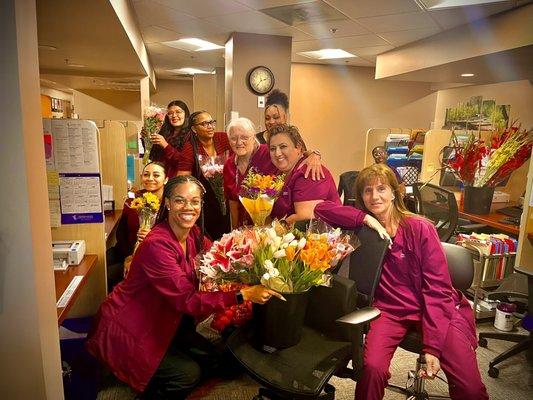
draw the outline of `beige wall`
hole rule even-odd
[[[98,90],[88,89],[86,90],[74,91],[74,101],[75,111],[79,116],[80,119],[109,120],[137,120],[141,119],[140,97],[140,91]]]
[[[322,152],[324,161],[336,180],[340,173],[349,170],[359,170],[363,167],[366,130],[370,128],[387,127],[412,128],[428,128],[434,116],[437,93],[431,91],[429,83],[389,81],[383,80],[375,81],[373,68],[328,66],[305,64],[293,64],[291,78],[290,118],[292,124],[298,126],[309,148],[318,149]]]
[[[291,61],[291,54],[292,44],[291,37],[242,33],[238,32],[233,34],[230,43],[226,45],[226,78],[225,82],[226,92],[226,121],[230,121],[228,115],[230,111],[237,111],[241,117],[246,117],[252,120],[259,128],[264,127],[263,109],[257,107],[257,96],[248,89],[246,81],[247,75],[251,68],[261,65],[268,67],[273,73],[275,78],[274,88],[278,88],[290,97]]]
[[[191,79],[185,80],[171,80],[157,79],[157,91],[151,95],[150,102],[161,106],[166,107],[172,100],[180,100],[184,101],[192,112],[194,111],[193,92],[193,83]]]
[[[440,129],[444,124],[446,113],[446,108],[457,106],[459,102],[465,102],[469,100],[471,96],[477,96],[481,95],[485,99],[494,99],[497,104],[511,105],[510,112],[510,120],[519,119],[526,128],[533,127],[533,115],[532,111],[533,97],[533,87],[530,81],[523,80],[521,81],[505,82],[494,84],[469,86],[438,91],[436,105],[434,124],[436,129]]]

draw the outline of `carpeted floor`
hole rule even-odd
[[[500,353],[511,347],[512,343],[489,339],[488,348],[478,348],[477,355],[482,376],[492,400],[524,400],[532,398],[533,388],[533,365],[528,363],[525,357],[525,353],[512,357],[499,365],[500,375],[497,379],[489,377],[487,373],[489,361]],[[228,400],[249,400],[256,394],[258,385],[248,377],[242,377],[241,379],[230,381],[211,380],[195,391],[189,399]],[[391,382],[400,385],[404,385],[407,377],[407,371],[415,367],[416,355],[399,349],[394,356],[391,368]],[[110,385],[99,393],[98,400],[133,400],[137,395],[127,387],[114,380]],[[351,380],[335,378],[330,381],[336,388],[336,400],[353,400],[355,384]],[[433,394],[447,394],[447,387],[443,382],[436,380],[427,382],[426,390]],[[390,400],[398,400],[406,398],[387,389],[385,399]],[[495,331],[490,322],[478,325],[479,331]]]

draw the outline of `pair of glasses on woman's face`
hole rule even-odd
[[[229,139],[230,142],[235,143],[239,142],[240,141],[244,144],[248,143],[252,138],[252,136],[230,136]]]
[[[183,111],[171,111],[167,112],[167,114],[169,117],[177,116],[181,116],[185,114],[185,112]]]
[[[184,208],[188,205],[189,205],[193,208],[197,209],[201,208],[202,204],[202,200],[197,198],[194,198],[190,200],[184,199],[186,198],[179,196],[177,196],[173,198],[174,205],[175,203],[178,208]]]
[[[205,121],[195,124],[196,126],[200,125],[205,128],[207,128],[209,126],[215,126],[216,124],[216,120],[211,120],[209,121]]]

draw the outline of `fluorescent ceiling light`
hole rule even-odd
[[[314,51],[298,52],[297,54],[307,57],[322,60],[329,59],[352,58],[356,56],[341,49],[320,49],[322,50]]]
[[[196,38],[186,38],[173,41],[162,42],[162,44],[175,48],[187,51],[206,51],[213,50],[224,49],[224,47],[207,41]]]
[[[426,9],[431,10],[448,8],[469,6],[486,4],[502,2],[507,2],[510,0],[419,0],[423,5]]]
[[[86,66],[87,65],[75,63],[67,63],[67,66],[77,68],[85,68]]]
[[[206,74],[215,74],[215,70],[205,70],[194,68],[180,68],[178,69],[168,70],[168,72],[185,75]]]
[[[461,77],[472,77],[475,75],[472,73],[465,73],[461,74]]]

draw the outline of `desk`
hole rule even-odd
[[[459,217],[480,223],[481,223],[494,228],[504,233],[519,236],[519,225],[511,225],[500,222],[500,220],[506,217],[505,215],[500,213],[496,212],[497,209],[509,206],[518,205],[514,203],[494,203],[489,214],[481,214],[483,215],[472,214],[464,211],[462,205],[459,205]]]
[[[113,210],[105,213],[105,233],[107,248],[111,247],[114,243],[113,238],[114,240],[114,234],[122,213],[122,210]]]
[[[57,308],[58,324],[60,325],[66,317],[70,309],[87,281],[87,279],[96,263],[98,258],[96,255],[90,255],[86,254],[80,264],[76,266],[70,266],[64,271],[54,271],[55,279],[56,303],[60,298],[69,284],[75,276],[81,276],[83,277],[72,296],[64,308]]]

